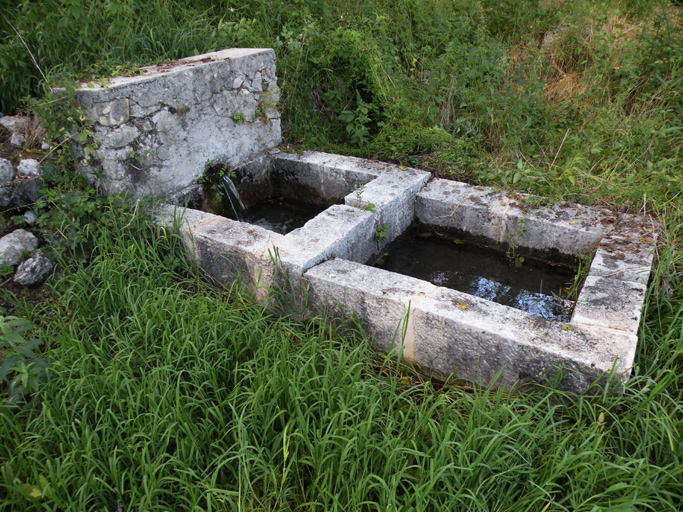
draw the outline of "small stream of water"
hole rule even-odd
[[[246,219],[247,213],[246,209],[234,184],[230,177],[224,175],[222,178],[222,182],[224,191],[236,220],[242,221]]]

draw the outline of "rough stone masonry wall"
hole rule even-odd
[[[207,163],[236,167],[281,142],[280,119],[275,107],[279,97],[275,68],[275,55],[273,49],[229,49],[163,64],[141,68],[143,74],[127,77],[118,77],[108,81],[84,83],[76,91],[76,101],[91,122],[92,137],[87,144],[76,143],[73,148],[82,171],[106,193],[113,194],[127,190],[136,195],[166,196],[181,193],[202,175]],[[96,146],[90,157],[86,157],[86,145],[92,143]]]

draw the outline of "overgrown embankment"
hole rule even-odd
[[[681,164],[683,32],[680,9],[662,1],[563,2],[466,0],[276,1],[259,0],[242,4],[232,1],[123,1],[48,0],[7,7],[0,28],[1,109],[10,114],[27,94],[38,95],[45,85],[24,43],[52,85],[68,79],[120,73],[135,66],[233,46],[262,46],[276,49],[285,134],[290,144],[419,164],[445,176],[521,189],[585,203],[608,202],[635,210],[644,202],[661,207],[680,200],[683,179],[677,169]]]

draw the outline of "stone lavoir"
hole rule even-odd
[[[140,74],[76,89],[76,98],[93,124],[94,153],[87,160],[84,145],[74,147],[83,169],[107,193],[130,190],[137,195],[150,194],[167,198],[167,205],[157,210],[158,223],[180,226],[190,256],[216,281],[230,286],[237,278],[256,299],[266,301],[277,312],[289,312],[305,319],[320,314],[357,321],[379,351],[399,352],[405,360],[438,379],[455,377],[511,389],[532,382],[556,381],[560,388],[583,393],[595,382],[602,386],[611,373],[618,383],[629,378],[635,355],[641,313],[651,270],[658,227],[654,219],[565,203],[546,206],[538,198],[433,178],[426,171],[319,152],[291,154],[273,149],[281,142],[279,116],[274,108],[278,95],[274,52],[267,49],[232,49],[147,68]],[[553,263],[566,263],[581,258],[587,271],[583,285],[564,316],[553,318],[518,309],[426,280],[373,266],[399,237],[417,226],[419,230],[514,251],[514,259],[540,257]],[[274,229],[265,222],[248,223],[192,208],[208,201],[198,181],[212,165],[232,173],[247,210],[265,197],[277,203],[298,202],[304,196],[318,207],[292,229]]]

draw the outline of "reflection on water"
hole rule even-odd
[[[501,251],[464,244],[457,244],[452,241],[435,237],[421,238],[414,233],[402,238],[383,260],[382,268],[428,281],[436,285],[458,290],[481,298],[516,308],[542,317],[549,320],[570,321],[570,312],[566,302],[558,297],[566,283],[572,281],[575,273],[571,269],[528,259],[518,268],[511,264],[505,254]]]

